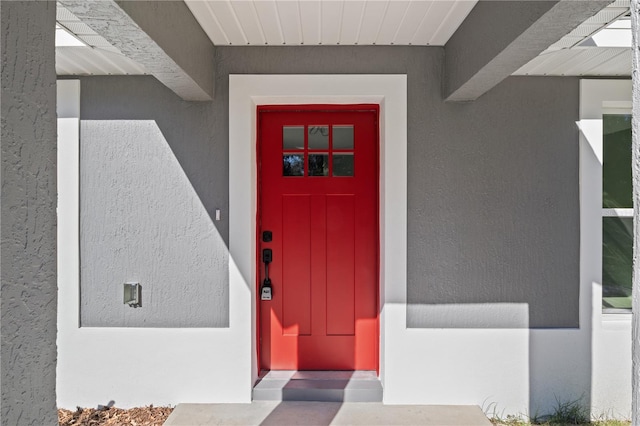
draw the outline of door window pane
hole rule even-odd
[[[326,150],[328,149],[329,139],[328,137],[329,133],[329,127],[325,125],[325,126],[308,126],[309,145],[309,149],[319,149]]]
[[[337,125],[333,127],[333,149],[347,149],[352,150],[354,146],[354,133],[352,125]]]
[[[304,126],[283,126],[283,150],[299,150],[304,149]]]
[[[283,154],[283,176],[304,176],[304,155],[300,154]]]
[[[633,217],[603,217],[603,251],[602,274],[603,308],[631,309],[631,304],[633,242]]]
[[[632,184],[631,161],[631,115],[603,115],[603,208],[632,208]]]
[[[328,159],[328,154],[324,153],[318,154],[309,154],[308,166],[309,170],[309,176],[327,176],[329,168]]]
[[[332,176],[354,176],[354,155],[351,153],[342,153],[338,154],[333,154],[333,167]]]

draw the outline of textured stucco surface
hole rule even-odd
[[[472,104],[451,104],[443,102],[441,89],[444,54],[443,48],[386,46],[328,47],[216,47],[216,99],[205,107],[179,102],[181,114],[176,115],[175,104],[145,77],[83,78],[82,120],[131,119],[152,119],[148,111],[163,111],[163,118],[155,120],[184,168],[186,156],[193,160],[185,169],[201,199],[211,214],[211,199],[225,207],[228,201],[228,136],[228,74],[386,73],[408,74],[408,327],[469,327],[469,318],[453,318],[444,323],[433,315],[432,306],[439,304],[515,304],[528,308],[527,318],[519,318],[518,327],[578,327],[579,263],[578,136],[575,123],[578,118],[578,79],[510,77]],[[204,125],[209,132],[206,143],[189,137],[168,137],[168,132],[179,135]],[[491,327],[513,327],[512,318],[492,319]],[[228,233],[225,223],[214,222],[226,242]],[[228,286],[225,276],[215,277],[216,285]],[[160,230],[157,238],[168,238],[170,231]],[[212,195],[202,195],[205,187]]]
[[[636,207],[634,211],[634,249],[632,306],[633,310],[632,329],[632,424],[640,424],[640,255],[639,251],[640,233],[640,210]],[[632,144],[633,196],[634,206],[640,206],[640,124],[637,119],[640,114],[640,82],[638,73],[640,65],[640,38],[640,2],[633,0],[631,4],[632,41],[633,97],[633,116],[637,117],[632,122],[633,129]]]
[[[87,326],[172,327],[228,327],[228,254],[226,240],[228,234],[226,160],[223,140],[215,130],[220,121],[213,112],[211,103],[190,103],[182,101],[152,77],[82,78],[81,87],[80,205],[81,255],[81,325]],[[139,282],[142,286],[142,308],[132,308],[123,303],[123,282]],[[215,209],[221,209],[221,221],[215,221]]]
[[[579,277],[579,236],[578,131],[577,127],[579,88],[577,79],[509,78],[473,103],[462,105],[444,105],[425,114],[418,142],[410,140],[408,151],[409,182],[408,289],[408,327],[435,326],[486,327],[472,317],[457,316],[449,325],[441,323],[437,312],[430,308],[437,304],[528,304],[528,315],[520,316],[532,327],[578,327]]]
[[[54,46],[55,2],[24,2],[2,1],[0,5],[2,28],[2,79],[1,120],[2,124],[1,215],[1,372],[2,392],[1,425],[57,425],[55,390],[56,350],[56,110]]]

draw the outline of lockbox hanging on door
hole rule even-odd
[[[271,281],[269,277],[269,265],[272,261],[272,249],[263,249],[262,258],[263,262],[265,265],[265,278],[261,287],[261,300],[268,301],[272,300],[272,285]]]

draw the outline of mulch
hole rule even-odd
[[[58,410],[59,426],[100,426],[104,425],[111,426],[162,426],[165,421],[174,409],[170,407],[155,407],[151,405],[147,407],[139,407],[128,409],[121,409],[113,407],[106,407],[97,409],[83,408],[78,407],[76,411],[61,409]]]

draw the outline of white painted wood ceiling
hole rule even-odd
[[[478,0],[203,0],[184,0],[214,44],[239,46],[254,45],[426,45],[443,46],[471,11]],[[617,0],[582,24],[517,71],[513,75],[568,76],[631,76],[631,50],[629,46],[630,32],[625,16],[629,10],[630,0]],[[146,74],[145,68],[126,57],[58,3],[57,20],[61,43],[56,42],[56,67],[58,75],[107,75]],[[624,44],[609,43],[606,39],[617,39],[606,32],[615,33],[623,33]]]
[[[515,72],[512,75],[548,76],[605,77],[609,76],[622,77],[630,77],[632,65],[632,52],[630,48],[622,47],[587,47],[560,50],[543,54],[535,58]]]
[[[192,13],[215,45],[394,45],[426,45],[443,46],[464,20],[478,0],[255,0],[184,0]]]
[[[56,75],[132,75],[147,74],[143,66],[125,56],[121,52],[60,4],[57,4],[56,15]]]
[[[611,76],[622,77],[631,77],[631,32],[630,21],[627,16],[630,6],[630,0],[617,0],[584,22],[546,50],[516,71],[513,75],[603,77]]]

